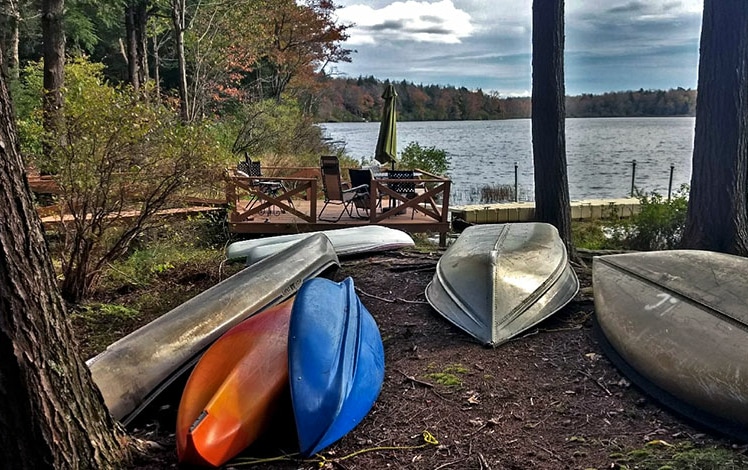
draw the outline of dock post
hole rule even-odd
[[[669,182],[668,189],[668,203],[671,199],[672,186],[673,180],[674,168],[674,164],[671,163],[670,168]]]
[[[634,196],[635,186],[636,165],[637,163],[635,158],[632,162],[632,170],[631,183],[630,196],[632,197]]]
[[[518,162],[514,162],[514,202],[518,202]]]

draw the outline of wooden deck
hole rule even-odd
[[[328,204],[322,215],[325,220],[318,218],[325,202],[317,198],[319,187],[317,177],[264,177],[254,179],[282,181],[286,189],[279,194],[273,195],[266,194],[251,187],[247,178],[236,176],[227,176],[227,198],[231,208],[229,212],[229,227],[232,232],[248,234],[282,234],[308,232],[368,225],[380,225],[413,233],[439,232],[440,243],[444,245],[449,228],[449,197],[451,180],[426,173],[416,181],[422,188],[415,198],[409,199],[387,188],[388,179],[373,180],[370,189],[371,206],[366,217],[366,211],[358,209],[363,218],[358,218],[353,206],[353,217],[343,212],[343,204]],[[382,195],[382,208],[376,205]],[[397,205],[389,209],[390,199]],[[337,222],[329,221],[339,218]]]

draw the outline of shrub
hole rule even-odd
[[[25,156],[41,170],[54,174],[60,189],[59,200],[73,220],[60,225],[63,281],[62,292],[67,301],[76,302],[88,293],[99,277],[103,267],[127,252],[131,243],[156,220],[154,216],[161,209],[180,205],[185,192],[200,191],[220,180],[219,149],[204,123],[187,125],[182,123],[174,111],[158,104],[144,101],[127,87],[112,86],[104,80],[101,64],[92,64],[83,59],[76,59],[66,64],[66,86],[63,90],[64,100],[62,134],[28,136],[27,142],[47,142],[50,152]],[[41,67],[37,64],[24,70],[24,93],[28,96],[41,96]],[[32,122],[39,113],[31,106],[23,111]],[[38,144],[26,148],[32,151]]]
[[[640,207],[640,212],[631,218],[626,228],[626,234],[622,241],[625,248],[635,250],[659,250],[674,249],[679,246],[685,226],[688,203],[687,196],[689,188],[684,184],[669,201],[656,192],[649,194],[643,194],[639,195]]]
[[[641,251],[674,249],[678,247],[682,238],[687,212],[687,199],[688,187],[684,184],[669,201],[655,192],[648,194],[644,193],[639,195],[640,211],[629,219],[620,219],[611,212],[598,221],[580,222],[572,224],[572,236],[576,247],[592,249],[637,250]]]
[[[420,169],[438,175],[444,175],[448,169],[449,160],[446,151],[433,147],[422,147],[416,142],[410,142],[401,153],[397,166],[404,169]]]
[[[515,199],[514,189],[511,185],[501,184],[486,184],[480,188],[480,203],[490,203],[514,201]]]

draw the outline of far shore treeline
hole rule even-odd
[[[405,81],[393,82],[398,95],[398,121],[458,120],[481,120],[529,118],[531,114],[530,97],[503,97],[494,93],[486,93],[481,90],[469,90],[464,87],[416,84]],[[696,90],[678,88],[667,90],[646,90],[611,92],[598,95],[588,94],[566,97],[567,117],[636,117],[695,116]],[[315,112],[317,120],[325,122],[379,121],[382,104],[381,93],[388,81],[381,81],[372,76],[353,78],[323,78],[324,86]]]

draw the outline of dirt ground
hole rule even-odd
[[[437,314],[425,300],[424,289],[432,277],[440,252],[424,253],[410,251],[388,253],[344,261],[332,278],[352,277],[362,300],[378,323],[384,343],[386,374],[382,392],[368,416],[353,431],[321,454],[327,461],[287,458],[269,463],[254,463],[253,468],[269,469],[324,468],[351,469],[562,469],[659,468],[658,450],[717,448],[727,453],[731,468],[748,468],[745,447],[692,425],[658,405],[632,385],[605,357],[592,327],[593,306],[589,268],[576,267],[583,288],[573,301],[561,311],[524,335],[495,349],[484,348]],[[138,459],[134,468],[176,468],[173,421],[179,392],[166,395],[131,427],[132,434],[152,443],[150,452]],[[269,458],[295,453],[293,420],[287,413],[277,418],[275,429],[227,468],[238,468],[248,464],[250,458]],[[710,468],[726,468],[724,460]],[[423,435],[434,437],[427,443]]]

